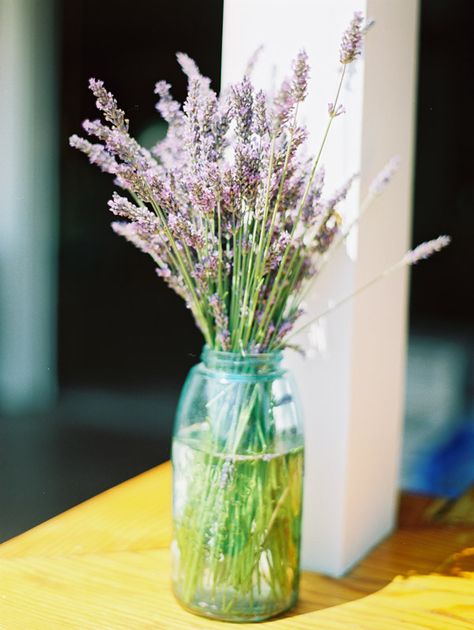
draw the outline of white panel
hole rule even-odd
[[[326,166],[328,191],[341,185],[353,172],[362,171],[361,183],[354,186],[347,203],[347,214],[355,213],[370,180],[393,153],[402,156],[403,167],[390,189],[365,218],[355,240],[359,256],[354,262],[341,250],[327,269],[308,300],[308,314],[314,316],[326,307],[330,298],[339,299],[399,257],[408,244],[412,160],[417,0],[370,0],[363,2],[352,0],[225,0],[223,43],[223,84],[240,79],[248,57],[261,43],[266,47],[253,77],[258,84],[269,87],[289,72],[290,61],[303,46],[308,52],[312,68],[310,93],[302,113],[311,133],[311,143],[315,152],[327,120],[327,102],[333,101],[339,72],[338,53],[340,38],[355,10],[363,10],[378,23],[369,35],[365,57],[352,67],[341,100],[348,112],[335,120],[322,160]],[[327,351],[304,361],[289,353],[287,362],[297,377],[303,401],[307,437],[302,567],[339,576],[392,528],[394,517],[401,426],[406,314],[406,278],[401,274],[331,314],[323,323]],[[302,345],[308,346],[307,336],[301,336]]]

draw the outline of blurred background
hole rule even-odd
[[[68,136],[79,131],[82,119],[96,117],[94,100],[87,88],[88,77],[102,78],[130,117],[132,134],[149,147],[166,132],[154,109],[153,83],[163,78],[172,84],[175,98],[184,100],[186,83],[174,58],[180,48],[196,59],[216,90],[220,87],[222,1],[166,3],[135,0],[132,11],[127,0],[0,0],[0,115],[2,134],[0,165],[3,190],[0,205],[0,541],[9,538],[99,492],[168,459],[173,417],[183,379],[200,354],[202,340],[182,302],[158,280],[149,259],[112,233],[107,205],[113,182],[68,145]],[[474,306],[472,282],[474,213],[473,160],[468,77],[472,66],[468,0],[421,0],[413,243],[448,233],[454,241],[445,253],[412,271],[406,390],[406,405],[401,488],[428,494],[458,496],[474,479]]]

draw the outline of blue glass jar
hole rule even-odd
[[[278,352],[251,356],[212,350],[205,346],[201,362],[191,370],[184,387],[178,408],[173,441],[173,503],[174,535],[172,547],[173,563],[173,588],[177,598],[187,609],[202,615],[229,621],[260,621],[293,607],[298,595],[303,468],[303,433],[300,409],[292,380],[281,366],[282,354]]]

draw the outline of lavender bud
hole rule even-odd
[[[330,117],[334,118],[345,113],[346,111],[343,105],[339,104],[336,108],[335,105],[331,102],[329,103],[328,104],[328,113]]]
[[[256,93],[255,98],[255,102],[253,122],[253,132],[260,136],[264,136],[269,130],[269,126],[267,110],[266,97],[264,92],[261,90]]]
[[[305,50],[301,50],[293,63],[293,68],[292,93],[293,97],[296,102],[302,102],[306,96],[309,74],[308,56]]]
[[[179,52],[176,55],[178,62],[184,73],[188,78],[189,84],[196,80],[202,93],[205,94],[210,90],[210,79],[202,75],[195,61],[185,53]]]
[[[82,122],[83,129],[90,135],[93,135],[105,142],[109,136],[111,131],[110,128],[103,124],[98,120],[91,121],[87,119]]]
[[[281,87],[274,100],[274,106],[273,129],[276,136],[280,135],[288,121],[292,112],[296,102],[294,96],[291,84],[286,78],[282,83]]]
[[[159,98],[160,99],[156,105],[157,110],[168,124],[173,124],[181,118],[181,109],[179,103],[172,98],[170,93],[171,85],[164,81],[159,81],[155,86],[155,94],[158,94]]]
[[[228,350],[230,346],[230,335],[228,329],[228,318],[225,309],[225,305],[217,293],[210,295],[208,301],[211,307],[217,330],[217,338],[223,350]]]
[[[355,173],[335,192],[331,199],[328,200],[326,205],[330,210],[340,203],[345,200],[354,180],[358,177],[358,173]]]
[[[90,163],[97,165],[102,171],[111,174],[116,174],[118,171],[119,165],[114,158],[105,148],[104,146],[98,143],[92,143],[74,134],[70,137],[69,142],[70,146],[79,150],[88,156]]]
[[[123,111],[118,108],[116,100],[112,94],[105,89],[103,81],[97,80],[92,77],[89,81],[89,88],[93,93],[96,98],[96,105],[99,110],[103,111],[106,119],[108,121],[116,127],[124,131],[128,131],[128,122]]]
[[[362,52],[362,45],[363,35],[362,28],[363,16],[362,12],[355,12],[352,20],[343,35],[340,50],[340,62],[343,64],[348,64],[355,60]]]
[[[262,44],[253,52],[247,63],[246,68],[244,74],[245,76],[250,77],[257,62],[264,48],[263,44]]]
[[[400,160],[399,156],[393,156],[389,161],[377,175],[370,184],[369,189],[369,193],[374,196],[382,193],[390,182],[395,173],[399,170],[400,164]]]
[[[156,268],[156,272],[159,277],[162,278],[169,278],[171,275],[171,271],[167,265],[165,266]]]
[[[248,78],[244,77],[243,81],[232,87],[232,104],[235,122],[236,122],[236,136],[244,142],[249,142],[252,132],[253,110],[253,87]]]
[[[435,239],[422,243],[413,249],[408,251],[402,259],[402,264],[411,265],[415,264],[421,260],[429,257],[436,252],[438,252],[445,247],[451,242],[451,237],[443,235]]]

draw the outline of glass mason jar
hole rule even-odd
[[[202,355],[202,362],[191,369],[180,398],[173,441],[173,586],[176,597],[187,609],[205,616],[231,621],[259,621],[291,608],[298,597],[303,467],[303,433],[300,410],[292,381],[281,365],[281,352],[248,356],[205,348]]]

